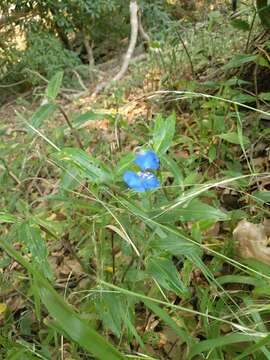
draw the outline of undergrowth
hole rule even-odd
[[[207,82],[186,77],[184,87],[176,73],[180,58],[192,76],[186,52],[175,49],[163,53],[160,44],[153,45],[154,56],[148,81],[154,91],[126,100],[124,90],[109,88],[103,108],[79,110],[81,103],[70,109],[60,98],[63,74],[60,70],[50,80],[43,97],[43,103],[35,111],[22,109],[16,112],[16,121],[2,124],[0,191],[1,252],[0,265],[0,357],[4,359],[110,359],[270,359],[268,322],[269,314],[270,274],[269,265],[255,258],[242,258],[233,238],[233,231],[242,219],[259,224],[269,217],[269,136],[269,92],[256,93],[243,87],[250,82],[234,74],[230,79],[211,79]],[[161,185],[147,191],[136,191],[128,188],[122,177],[128,170],[141,176],[139,166],[134,161],[138,152],[154,150],[160,165],[152,170]],[[244,64],[263,64],[262,55],[243,54],[225,62],[225,70],[238,69]],[[204,74],[206,62],[199,65],[196,59],[194,69]],[[193,46],[192,60],[203,50]],[[170,78],[166,62],[173,66]],[[131,90],[129,79],[125,91]],[[216,47],[221,48],[220,37]]]

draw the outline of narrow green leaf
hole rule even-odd
[[[189,221],[210,220],[220,220],[225,221],[229,219],[229,215],[219,209],[212,206],[204,203],[197,199],[194,199],[186,205],[181,208],[175,208],[165,213],[158,217],[158,221],[167,223],[177,221]],[[157,209],[157,213],[159,212]]]
[[[256,286],[263,286],[265,283],[266,282],[262,279],[258,279],[254,277],[237,275],[225,275],[217,278],[216,281],[221,285],[232,283],[246,284]]]
[[[116,177],[122,176],[125,171],[130,169],[133,166],[135,157],[134,153],[128,153],[120,159],[120,160],[116,165],[114,169],[114,173]]]
[[[86,122],[91,121],[103,120],[106,118],[110,117],[111,115],[106,114],[96,113],[95,112],[91,110],[92,111],[88,111],[73,118],[73,122],[72,122],[74,127],[79,128],[85,124]]]
[[[160,115],[156,118],[153,136],[153,147],[156,153],[159,155],[165,154],[166,152],[169,148],[173,139],[175,131],[175,127],[176,117],[175,113],[172,113],[169,117],[165,119]]]
[[[259,98],[266,101],[270,101],[270,92],[263,92],[259,94]]]
[[[187,255],[199,253],[197,252],[200,251],[199,247],[193,244],[189,241],[183,238],[179,235],[180,236],[175,236],[171,234],[167,236],[153,241],[151,243],[152,248],[161,251],[172,254],[173,255]]]
[[[171,173],[173,174],[174,178],[174,185],[182,185],[183,183],[183,176],[181,171],[177,163],[173,159],[168,156],[164,155],[163,154],[160,158],[162,163],[162,165],[166,166]]]
[[[262,24],[266,29],[270,29],[270,5],[268,1],[269,0],[258,0],[256,1],[258,13]]]
[[[239,92],[239,93],[234,96],[233,96],[232,100],[236,102],[244,104],[249,103],[254,103],[256,101],[256,97],[248,94],[244,94]]]
[[[240,145],[240,141],[238,133],[234,132],[230,132],[232,133],[224,133],[217,136],[224,140],[230,143],[231,143],[235,144]],[[243,136],[243,143],[244,145],[248,145],[250,143],[248,138],[245,136]]]
[[[256,336],[241,334],[243,333],[231,333],[231,334],[213,339],[202,341],[200,343],[193,345],[193,346],[189,354],[189,359],[191,359],[196,355],[200,354],[206,351],[213,350],[213,349],[237,343],[248,342],[252,342],[255,338],[256,340]]]
[[[47,104],[42,105],[35,111],[30,120],[31,125],[36,128],[39,128],[45,120],[51,116],[53,114],[57,107],[55,104],[51,104],[47,103]]]
[[[73,309],[53,288],[45,278],[11,246],[6,242],[0,239],[0,245],[8,254],[10,256],[23,265],[34,278],[38,288],[42,302],[46,307],[51,316],[55,319],[57,323],[62,330],[63,334],[68,336],[79,345],[100,360],[122,360],[127,359],[118,350],[109,343],[93,329],[83,320],[80,317]]]
[[[2,212],[0,212],[0,223],[15,223],[17,220],[18,219],[14,216],[10,214]]]
[[[24,222],[17,227],[18,237],[21,242],[24,243],[27,249],[31,254],[31,258],[34,265],[48,278],[52,279],[52,272],[49,264],[47,260],[47,250],[46,245],[42,237],[41,238],[41,233],[39,228],[37,224],[36,224],[31,220]]]
[[[255,62],[257,58],[257,55],[249,54],[238,54],[234,56],[233,56],[231,60],[224,66],[224,69],[227,70],[232,68],[236,68],[241,66],[244,64],[251,62]]]
[[[46,94],[48,98],[52,99],[52,100],[56,98],[59,92],[62,82],[64,72],[63,71],[59,71],[52,77],[47,87]]]
[[[169,316],[167,312],[155,303],[148,300],[143,300],[146,306],[162,320],[169,326],[170,326],[179,337],[182,341],[186,342],[189,346],[190,348],[193,341],[192,336],[189,335],[185,328],[180,326],[175,322],[171,316]]]
[[[234,28],[239,29],[245,31],[249,31],[250,27],[249,23],[247,21],[240,19],[232,19],[230,23]]]
[[[257,191],[253,193],[252,192],[252,196],[261,201],[265,203],[270,203],[270,191]]]
[[[267,359],[270,359],[270,355],[268,350],[264,346],[270,343],[270,335],[268,335],[268,336],[258,341],[257,343],[250,346],[243,351],[241,355],[237,356],[234,360],[239,360],[245,358],[250,354],[254,355],[254,352],[260,350],[267,356]]]
[[[177,294],[186,295],[188,294],[188,290],[184,285],[180,278],[176,268],[172,262],[172,261],[166,258],[162,257],[153,257],[149,259],[148,266],[148,271],[151,275],[161,286],[170,291],[172,291]]]
[[[40,278],[37,281],[42,301],[51,315],[55,318],[57,322],[64,331],[70,338],[95,356],[99,359],[104,360],[123,360],[124,358],[113,346],[106,342],[103,338],[75,313],[73,309],[65,302],[49,284]]]
[[[81,175],[89,179],[95,183],[99,183],[110,182],[112,181],[112,175],[109,169],[100,161],[91,156],[84,151],[80,149],[74,148],[65,148],[56,154],[56,158],[60,160],[68,163],[68,164],[73,166],[81,171]]]

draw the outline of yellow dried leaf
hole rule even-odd
[[[0,314],[4,313],[6,311],[7,307],[7,305],[3,303],[0,303]]]

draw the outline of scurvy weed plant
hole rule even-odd
[[[38,335],[32,329],[30,333],[36,339],[34,349],[32,339],[22,334],[18,340],[11,335],[13,315],[7,312],[0,339],[3,350],[1,355],[8,359],[18,353],[25,357],[52,359],[63,335],[70,346],[68,357],[77,359],[93,357],[100,359],[148,358],[153,359],[148,341],[151,337],[152,348],[159,345],[153,339],[170,328],[176,336],[178,352],[185,359],[207,358],[212,359],[245,359],[251,354],[255,359],[270,358],[267,319],[269,309],[267,304],[261,304],[258,300],[269,295],[270,272],[267,266],[257,262],[240,262],[233,257],[230,228],[248,213],[242,210],[227,210],[221,207],[217,191],[228,186],[243,194],[247,190],[249,180],[256,175],[256,182],[265,174],[236,173],[240,168],[236,162],[226,170],[235,176],[221,177],[209,182],[199,174],[198,167],[203,166],[206,160],[195,153],[196,141],[180,135],[175,112],[168,117],[156,116],[153,127],[139,139],[145,150],[120,154],[117,161],[92,155],[83,149],[86,139],[82,136],[82,149],[72,146],[66,147],[60,136],[48,136],[41,123],[57,109],[56,97],[61,83],[61,73],[51,80],[47,90],[48,103],[41,106],[27,123],[31,131],[27,136],[32,139],[36,135],[42,140],[48,154],[40,165],[49,167],[53,180],[59,180],[57,188],[49,194],[38,197],[31,202],[24,202],[11,211],[0,212],[0,221],[6,226],[0,241],[1,248],[26,269],[22,289],[27,299],[26,309],[35,315],[31,324],[40,330]],[[58,285],[57,273],[50,262],[51,250],[64,239],[69,254],[79,262],[85,283],[74,289],[68,287],[70,279],[66,279],[65,292]],[[214,136],[220,141],[212,143],[224,158],[231,156],[222,146],[227,137]],[[184,147],[190,150],[190,156],[177,158],[176,151],[185,139]],[[154,316],[162,331],[149,329],[150,314]],[[241,128],[237,128],[239,150],[246,149]],[[211,135],[201,134],[204,147],[218,128],[207,128]],[[210,235],[214,226],[223,226],[222,237]],[[77,120],[80,125],[90,114]],[[217,101],[211,106],[216,109]],[[213,155],[209,162],[215,160]]]

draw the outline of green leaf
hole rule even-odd
[[[103,292],[97,301],[95,301],[95,305],[100,316],[105,326],[106,327],[113,331],[116,336],[120,338],[123,332],[123,323],[130,332],[136,339],[139,343],[142,348],[144,348],[144,344],[141,338],[138,334],[131,320],[131,315],[129,307],[129,302],[125,301],[122,295],[117,293],[109,293]]]
[[[247,21],[240,19],[235,19],[230,21],[231,24],[234,28],[239,29],[245,31],[249,31],[250,27],[249,23]]]
[[[184,285],[180,278],[177,270],[172,261],[168,259],[163,257],[158,257],[156,256],[149,259],[148,264],[148,271],[151,276],[163,287],[168,290],[172,291],[177,294],[186,295],[188,294],[188,290]]]
[[[68,164],[73,166],[81,171],[81,175],[89,179],[95,183],[104,183],[112,181],[112,176],[110,170],[100,161],[87,154],[86,152],[80,149],[72,148],[65,148],[56,154],[56,158],[60,160],[68,163]]]
[[[175,131],[175,127],[176,117],[175,113],[172,113],[169,117],[165,119],[160,115],[156,118],[153,136],[153,147],[155,151],[158,155],[162,155],[166,153],[166,152],[169,148],[172,142],[174,135]]]
[[[252,192],[252,196],[261,201],[265,203],[270,203],[270,191],[257,191],[253,193]]]
[[[89,121],[92,121],[103,120],[106,118],[110,117],[112,116],[107,114],[95,113],[93,110],[86,112],[77,116],[73,118],[73,125],[75,128],[79,128]]]
[[[67,172],[62,172],[61,187],[62,187],[67,190],[73,190],[79,186],[83,180],[83,177],[82,177],[79,169],[71,165],[67,168]]]
[[[103,292],[95,302],[96,312],[99,313],[105,327],[109,329],[120,339],[122,328],[122,323],[121,310],[124,305],[122,301],[121,295],[113,293],[109,293]]]
[[[64,72],[62,71],[58,71],[51,79],[47,87],[46,94],[48,98],[52,99],[52,100],[56,98],[59,92],[62,82]]]
[[[230,132],[232,133],[226,133],[218,135],[220,138],[230,143],[236,144],[238,145],[242,144],[240,143],[240,139],[238,133],[234,132]],[[248,138],[245,136],[243,136],[243,143],[244,145],[248,145],[250,143]]]
[[[255,352],[259,350],[264,353],[268,360],[270,359],[270,354],[268,349],[266,349],[265,345],[268,345],[270,342],[270,335],[269,335],[257,342],[257,343],[250,346],[243,351],[241,355],[237,356],[234,360],[239,360],[247,357],[249,354],[254,355]]]
[[[63,300],[52,287],[42,279],[37,279],[37,281],[42,301],[51,315],[55,318],[57,322],[66,334],[74,341],[94,355],[99,359],[104,360],[123,360],[124,358],[114,347],[105,341],[102,337],[77,315],[73,309]]]
[[[35,266],[48,278],[52,279],[52,272],[49,264],[47,260],[47,250],[46,245],[42,237],[41,238],[41,233],[39,228],[37,224],[36,224],[31,220],[23,222],[20,226],[17,227],[18,237],[20,241],[24,243],[31,256],[32,261]]]
[[[231,60],[224,66],[225,71],[226,70],[239,67],[247,63],[251,62],[255,62],[257,58],[257,55],[249,54],[238,54],[234,56],[233,56]]]
[[[126,359],[118,350],[109,343],[93,329],[83,320],[81,318],[73,309],[53,288],[46,279],[13,248],[6,242],[0,239],[0,245],[8,254],[10,256],[23,265],[33,277],[42,301],[49,313],[56,321],[63,334],[70,338],[79,345],[100,360],[122,360]]]
[[[245,104],[246,103],[252,103],[256,101],[256,97],[253,96],[248,94],[238,93],[240,94],[238,94],[234,96],[233,95],[232,101],[233,101]]]
[[[265,92],[265,93],[263,92],[261,93],[260,93],[258,97],[259,97],[259,99],[267,101],[270,101],[270,92]]]
[[[170,157],[166,155],[165,155],[160,156],[160,157],[162,164],[163,165],[168,168],[168,170],[172,173],[174,177],[174,181],[173,184],[176,185],[182,185],[183,183],[183,176],[179,167],[177,163]]]
[[[231,333],[231,334],[213,339],[202,341],[197,344],[193,345],[191,351],[190,351],[188,359],[192,359],[194,356],[202,353],[206,351],[225,346],[225,345],[229,345],[237,343],[247,342],[251,342],[255,340],[257,336],[251,335],[247,335],[240,333]]]
[[[51,116],[53,114],[57,107],[55,104],[51,104],[47,103],[47,104],[42,105],[35,111],[30,120],[31,125],[35,128],[39,128],[45,120]]]
[[[263,57],[262,55],[258,55],[257,60],[258,65],[261,65],[259,66],[270,68],[269,61],[268,62],[267,58]]]
[[[120,159],[120,160],[116,165],[114,169],[114,173],[116,177],[122,176],[125,171],[130,169],[133,166],[135,157],[134,153],[128,153]]]
[[[0,212],[0,224],[3,223],[15,223],[17,220],[18,219],[14,216],[10,214],[2,212]]]
[[[261,286],[266,285],[266,283],[264,279],[260,279],[253,277],[249,276],[233,275],[223,275],[225,276],[221,276],[216,279],[218,284],[222,285],[230,283],[234,283],[245,284],[256,286]]]
[[[229,219],[228,215],[222,211],[214,207],[204,203],[197,199],[194,199],[185,206],[181,208],[176,208],[166,212],[157,218],[159,222],[163,222],[186,221],[212,220],[217,220],[225,221]]]
[[[257,0],[256,2],[259,16],[262,24],[266,29],[270,29],[270,5],[268,1],[269,0]]]
[[[180,236],[182,235],[177,236],[172,234],[169,234],[169,235],[163,238],[157,239],[151,242],[151,247],[156,250],[162,251],[168,253],[172,255],[184,255],[186,256],[191,254],[195,254],[199,252],[200,252],[200,248],[186,239],[182,237]]]
[[[153,302],[149,300],[144,300],[145,305],[163,321],[174,330],[174,331],[182,341],[186,342],[189,346],[190,348],[192,343],[194,343],[192,338],[193,337],[189,335],[187,330],[183,327],[179,326],[167,312],[163,309]]]

